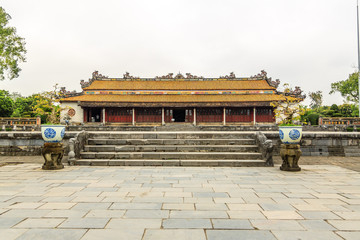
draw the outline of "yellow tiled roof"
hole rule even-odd
[[[88,87],[83,90],[275,90],[275,88],[269,85],[266,80],[222,80],[208,80],[203,81],[199,80],[192,81],[176,80],[167,81],[151,80],[143,81],[145,80],[130,80],[126,81],[122,80],[96,80]]]
[[[209,103],[214,102],[270,102],[275,101],[284,100],[284,96],[280,95],[272,94],[254,94],[252,95],[85,95],[67,98],[61,100],[61,102],[75,102],[79,101],[84,102],[119,102],[140,103],[142,102],[146,103],[150,103],[171,102],[175,103],[180,102],[188,103],[195,102],[205,102]]]

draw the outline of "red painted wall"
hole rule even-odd
[[[252,122],[253,120],[253,108],[230,108],[226,109],[226,122]]]
[[[131,123],[132,121],[132,109],[128,108],[107,108],[106,111],[106,122],[118,122]]]
[[[198,108],[196,114],[196,118],[198,123],[205,122],[222,122],[223,120],[223,109],[221,108]]]
[[[145,108],[147,109],[142,108],[138,108],[135,110],[136,114],[136,118],[135,116],[136,122],[160,122],[161,124],[162,118],[162,109],[160,108]]]

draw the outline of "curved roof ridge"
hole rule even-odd
[[[243,80],[221,79],[210,81],[198,80],[190,81],[175,79],[177,80],[149,80],[145,81],[141,80],[133,79],[131,80],[95,80],[88,86],[84,88],[83,87],[84,91],[95,90],[277,90],[272,86],[270,86],[267,80]]]

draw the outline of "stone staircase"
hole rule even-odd
[[[75,161],[75,165],[119,166],[238,166],[266,166],[264,161],[257,145],[255,132],[181,132],[89,132],[87,140],[83,150],[80,153],[80,159]]]

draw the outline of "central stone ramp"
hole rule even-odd
[[[256,136],[255,132],[179,132],[90,132],[84,150],[80,154],[82,158],[74,163],[80,165],[123,166],[230,166],[265,166],[265,161],[261,159],[261,154],[255,140]]]

